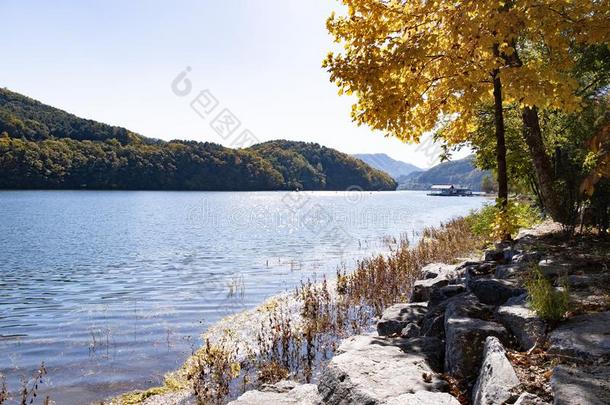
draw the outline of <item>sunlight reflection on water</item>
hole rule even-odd
[[[341,192],[267,192],[245,193],[176,192],[17,191],[0,193],[0,242],[2,258],[0,265],[0,372],[9,376],[9,387],[19,388],[19,376],[29,376],[44,359],[49,371],[46,392],[60,404],[76,404],[101,399],[123,391],[144,388],[160,381],[164,372],[176,369],[199,343],[199,336],[210,324],[227,315],[256,305],[270,296],[294,287],[305,278],[320,279],[325,275],[333,276],[339,265],[352,266],[356,259],[387,250],[386,234],[398,239],[403,232],[413,237],[427,225],[434,225],[483,205],[485,198],[436,198],[412,191],[362,193],[347,195]]]

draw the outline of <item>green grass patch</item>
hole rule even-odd
[[[552,323],[556,323],[563,319],[569,308],[569,291],[567,281],[565,278],[560,279],[561,288],[557,289],[553,286],[552,282],[545,276],[537,265],[532,268],[531,274],[525,283],[528,294],[528,299],[532,309],[536,312],[539,317]]]

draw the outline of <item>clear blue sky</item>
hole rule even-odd
[[[199,90],[209,89],[223,107],[229,108],[260,141],[282,138],[316,142],[349,153],[385,153],[425,168],[435,162],[414,145],[407,145],[352,123],[349,115],[351,99],[338,96],[336,87],[328,81],[328,75],[321,67],[322,60],[334,45],[325,28],[325,21],[332,10],[341,10],[341,5],[333,0],[189,0],[167,2],[155,0],[124,1],[112,0],[50,1],[0,0],[1,30],[4,57],[0,65],[0,85],[81,116],[128,128],[144,135],[164,139],[190,139],[228,144],[188,104]],[[193,95],[181,98],[171,91],[171,82],[187,65],[192,69],[188,77],[193,86]]]

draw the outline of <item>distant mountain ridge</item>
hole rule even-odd
[[[386,154],[380,153],[374,154],[354,154],[353,156],[363,161],[372,167],[387,173],[395,179],[405,176],[418,171],[424,170],[412,164],[394,159]]]
[[[491,172],[481,170],[475,167],[474,162],[474,155],[463,159],[452,161],[443,162],[425,171],[419,172],[414,172],[406,176],[403,176],[397,179],[399,184],[397,189],[426,190],[435,184],[452,184],[465,186],[474,191],[480,191],[483,178],[487,176],[492,176]]]
[[[339,151],[316,144],[281,140],[268,142],[243,149],[231,149],[215,143],[175,140],[167,142],[142,136],[123,128],[81,118],[9,90],[0,88],[0,189],[110,189],[133,190],[204,190],[227,191],[288,190],[345,190],[353,186],[366,190],[394,190],[397,184],[389,175]]]

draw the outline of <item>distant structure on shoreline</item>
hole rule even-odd
[[[430,190],[432,190],[426,195],[433,196],[472,196],[473,192],[467,187],[458,186],[458,185],[449,184],[447,185],[433,185]]]

